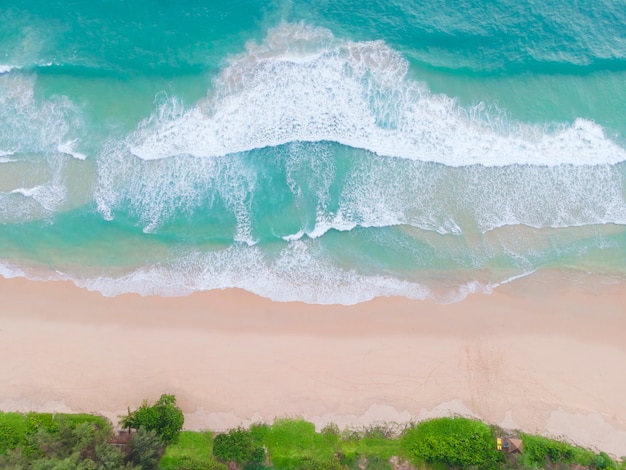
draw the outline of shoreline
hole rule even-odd
[[[341,427],[366,425],[378,422],[403,422],[453,414],[471,416],[505,427],[556,437],[619,456],[626,454],[626,405],[621,398],[626,386],[626,347],[622,341],[626,325],[626,291],[622,285],[583,285],[559,282],[558,276],[530,276],[500,287],[491,294],[472,294],[459,303],[445,304],[399,298],[379,298],[352,306],[273,302],[238,289],[203,292],[175,298],[149,297],[127,294],[111,298],[81,289],[66,281],[31,281],[19,278],[0,279],[0,379],[5,386],[0,389],[0,411],[96,412],[117,423],[117,417],[144,400],[155,401],[161,393],[174,393],[186,417],[185,429],[222,429],[283,416],[301,416],[320,427],[332,421]]]

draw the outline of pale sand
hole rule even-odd
[[[238,290],[202,293],[182,298],[143,298],[132,294],[109,299],[63,282],[35,282],[18,279],[0,280],[0,410],[9,411],[99,412],[113,419],[145,398],[155,400],[163,393],[174,393],[186,414],[186,429],[222,429],[259,420],[271,421],[278,416],[301,416],[322,426],[332,420],[341,426],[358,426],[381,421],[401,422],[455,413],[472,415],[492,423],[547,435],[558,436],[620,456],[626,454],[626,290],[623,285],[603,288],[595,286],[584,292],[536,277],[517,282],[490,295],[476,294],[451,306],[396,298],[379,299],[354,306],[318,306],[295,303],[275,303]]]

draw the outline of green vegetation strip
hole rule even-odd
[[[95,469],[121,468],[126,469],[203,470],[250,469],[317,469],[321,470],[348,469],[393,469],[392,460],[406,463],[404,468],[447,469],[455,468],[500,469],[582,468],[626,470],[626,461],[616,462],[605,453],[598,453],[555,440],[521,433],[516,435],[523,443],[523,455],[512,455],[496,450],[496,437],[503,432],[479,421],[462,418],[440,418],[401,428],[386,425],[354,430],[340,431],[336,425],[330,425],[318,432],[312,423],[299,419],[280,419],[271,424],[255,424],[247,428],[235,428],[226,433],[179,431],[180,422],[174,396],[165,395],[151,407],[145,401],[139,409],[122,418],[120,423],[136,425],[145,418],[151,429],[139,426],[127,446],[111,445],[112,424],[101,416],[36,413],[0,413],[0,468]],[[163,426],[174,421],[175,426]]]

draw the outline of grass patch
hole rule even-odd
[[[390,436],[388,429],[381,427],[373,427],[358,431],[340,432],[337,426],[329,425],[320,432],[316,432],[314,425],[301,419],[285,419],[276,421],[272,426],[263,425],[257,427],[257,432],[262,435],[273,469],[321,469],[360,468],[359,465],[369,469],[383,469],[392,468],[388,460],[399,452],[399,439]]]
[[[334,461],[337,450],[338,435],[317,433],[313,424],[300,419],[292,420],[283,419],[277,421],[267,429],[264,442],[267,448],[270,460],[276,468],[287,469],[313,468],[313,461],[322,465],[330,465]]]
[[[357,441],[356,454],[366,456],[375,457],[379,459],[388,460],[393,456],[399,455],[400,445],[400,439],[393,439],[385,437],[367,437],[367,436]]]
[[[215,469],[226,469],[226,466],[215,461],[212,454],[213,450],[213,434],[210,432],[199,432],[183,431],[180,434],[178,443],[168,446],[166,451],[160,463],[161,468],[165,470],[194,469],[204,470]]]
[[[389,461],[390,457],[399,455],[400,445],[400,440],[391,433],[388,428],[379,426],[373,426],[362,430],[344,432],[342,438],[339,442],[339,451],[341,454],[341,461],[350,468],[358,468],[359,463],[364,464],[363,458],[367,459],[366,468],[381,468],[379,469],[391,468]]]

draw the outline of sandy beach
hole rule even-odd
[[[117,422],[117,417],[146,398],[153,402],[163,393],[174,393],[186,415],[186,429],[220,429],[283,416],[301,416],[322,426],[331,421],[343,426],[359,426],[382,421],[401,422],[457,413],[478,417],[488,422],[551,436],[563,436],[575,443],[603,450],[617,456],[626,455],[626,344],[626,291],[623,286],[583,286],[534,276],[505,286],[490,294],[473,294],[462,302],[446,305],[396,298],[381,298],[353,306],[322,306],[297,303],[276,303],[239,290],[206,292],[179,298],[145,297],[126,295],[110,298],[78,288],[68,282],[38,282],[19,279],[0,279],[0,410],[9,411],[99,412]]]

